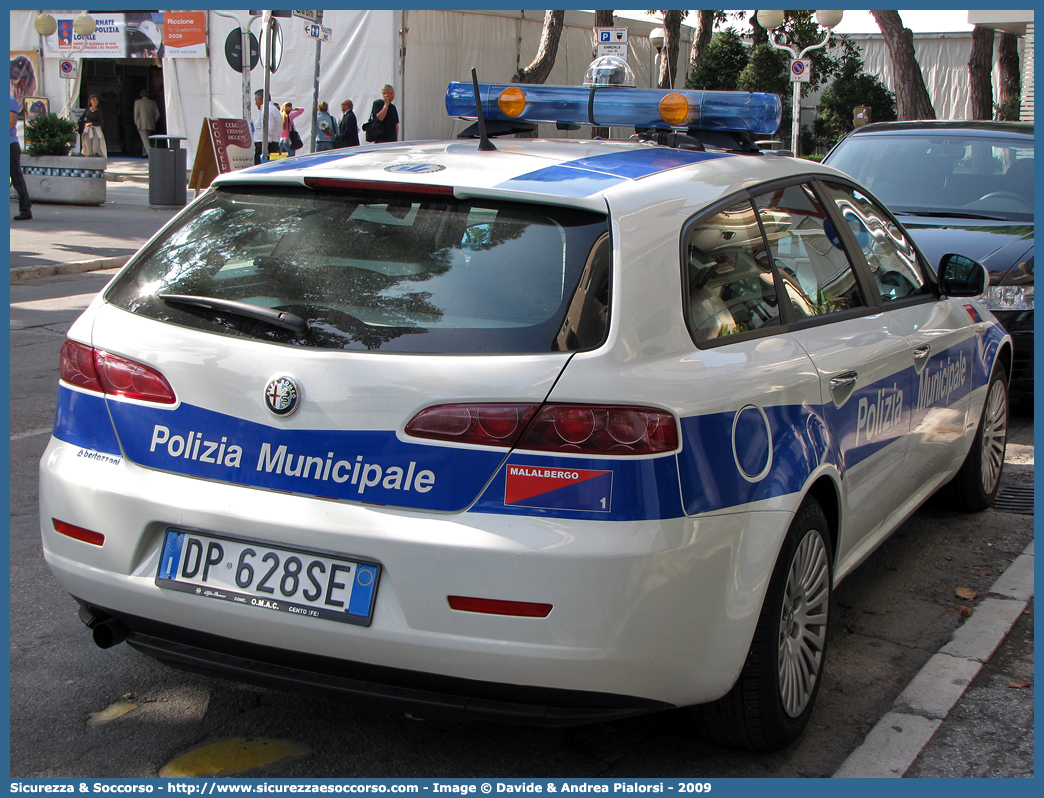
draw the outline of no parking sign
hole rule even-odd
[[[75,79],[77,74],[77,66],[76,61],[64,59],[60,63],[60,73],[63,78],[71,79]]]
[[[807,59],[795,59],[790,62],[790,77],[792,82],[796,82],[805,83],[810,82],[811,60]]]

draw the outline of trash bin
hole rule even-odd
[[[187,151],[181,148],[180,142],[186,138],[182,136],[154,135],[149,137],[150,148],[149,153],[149,203],[154,206],[184,206],[187,201],[187,183],[186,179]]]

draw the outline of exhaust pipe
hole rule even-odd
[[[78,614],[80,619],[92,632],[92,639],[99,648],[105,649],[115,646],[127,639],[131,631],[123,623],[93,607],[82,603]]]
[[[92,630],[92,635],[94,643],[100,648],[105,649],[112,647],[126,640],[130,633],[129,629],[117,620],[112,618],[97,623]]]

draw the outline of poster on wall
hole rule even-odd
[[[56,15],[57,29],[55,33],[44,38],[44,53],[45,57],[72,58],[164,58],[179,57],[206,58],[206,11],[193,12],[137,12],[94,14],[95,32],[88,36],[82,36],[73,30],[74,15]]]
[[[27,96],[37,95],[39,68],[39,53],[34,50],[11,50],[10,95],[21,103]]]
[[[163,57],[207,58],[206,40],[206,13],[202,11],[192,12],[166,12],[163,16]]]
[[[74,13],[64,16],[59,14],[55,17],[57,24],[57,29],[55,33],[44,38],[44,56],[66,58],[72,55],[85,58],[94,57],[125,57],[126,51],[124,14],[100,14],[92,15],[95,22],[95,32],[85,38],[73,30]]]
[[[25,120],[29,120],[49,113],[49,100],[43,97],[25,96],[23,108]]]

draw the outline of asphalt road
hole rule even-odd
[[[123,645],[107,650],[97,649],[76,616],[76,605],[51,575],[40,553],[36,468],[47,441],[55,408],[58,352],[69,324],[108,278],[106,274],[90,273],[42,279],[11,285],[11,777],[155,777],[174,759],[201,746],[237,738],[295,743],[297,755],[245,771],[243,776],[296,777],[541,777],[829,777],[886,712],[909,681],[962,623],[962,607],[974,608],[976,601],[955,598],[955,588],[969,588],[982,594],[1033,538],[1033,516],[999,510],[966,517],[936,504],[923,508],[836,590],[825,676],[814,716],[805,735],[785,751],[771,755],[741,754],[698,740],[679,712],[567,730],[552,730],[412,719],[385,709],[291,695],[169,669]],[[989,691],[1027,671],[1032,680],[1032,618],[1019,622],[997,663],[990,663],[954,714],[987,710],[995,737],[988,746],[964,739],[971,753],[954,758],[963,730],[944,727],[909,775],[1001,775],[1032,775],[1024,765],[1007,765],[1010,754],[1032,763],[1032,702],[1017,715],[995,708]],[[1032,486],[1033,417],[1013,415],[1006,482]],[[985,761],[970,762],[980,749]]]

